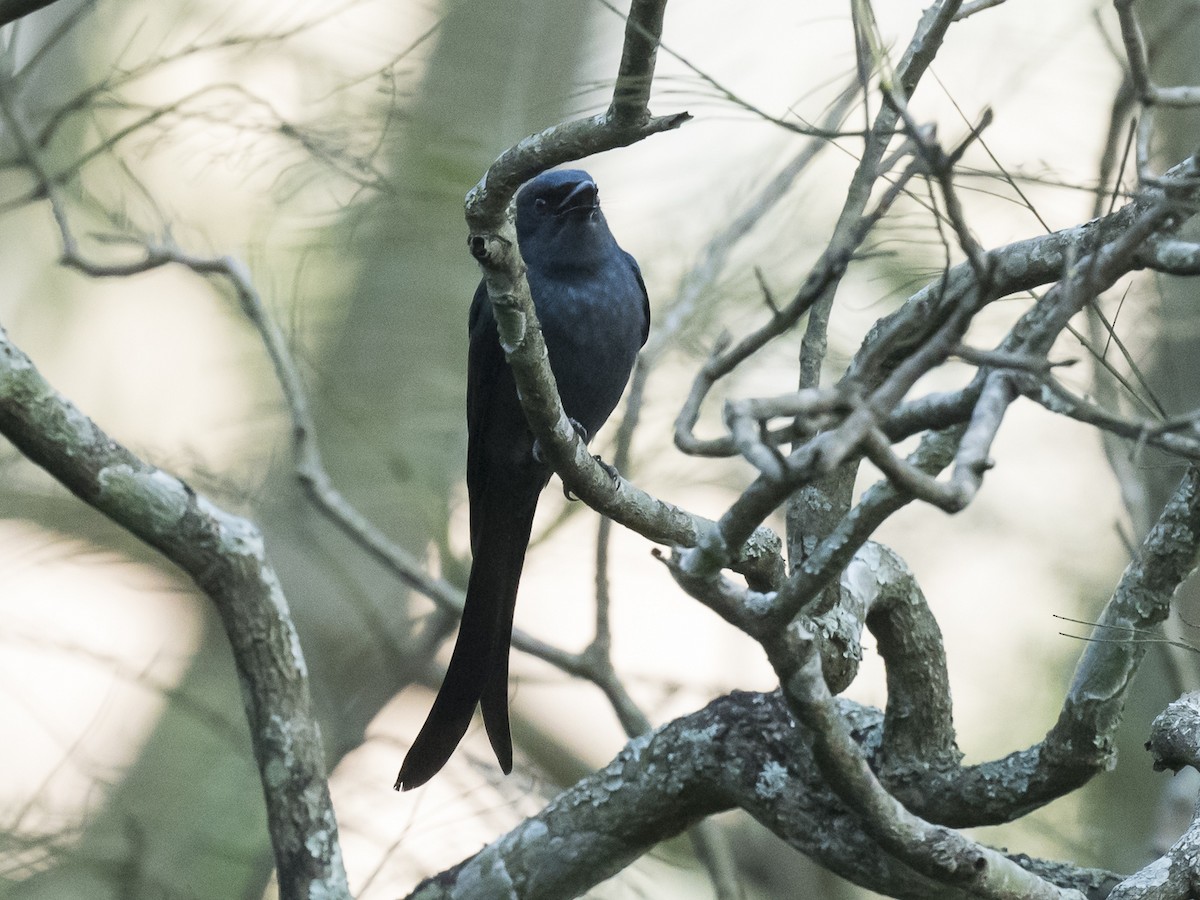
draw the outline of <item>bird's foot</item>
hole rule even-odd
[[[532,449],[532,455],[536,463],[540,465],[547,465],[547,462],[544,451],[539,440],[535,440]],[[591,439],[586,428],[574,418],[569,418],[570,423],[576,432],[585,444]]]
[[[598,455],[593,455],[593,458],[596,462],[612,480],[615,485],[620,479],[620,474],[616,467],[606,462]],[[576,502],[579,498],[573,495],[568,487],[564,483],[563,490],[564,495],[568,501]]]
[[[577,420],[573,418],[569,418],[570,423],[583,442],[586,444],[590,441],[590,436],[586,428]]]
[[[593,458],[597,463],[606,473],[615,484],[620,480],[620,474],[616,467],[606,462],[598,455],[593,455]]]

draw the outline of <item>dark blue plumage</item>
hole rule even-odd
[[[538,498],[552,471],[534,455],[534,440],[519,404],[513,376],[500,346],[492,309],[481,281],[469,312],[467,487],[469,495],[472,560],[461,627],[443,684],[427,719],[405,759],[395,787],[404,790],[422,785],[441,769],[465,734],[477,704],[481,707],[488,737],[505,774],[512,770],[512,752],[507,703],[509,645],[518,584]],[[637,261],[617,245],[600,210],[595,182],[581,169],[547,172],[528,182],[517,195],[516,229],[530,289],[565,412],[581,426],[586,440],[595,435],[618,403],[649,327],[649,305]]]

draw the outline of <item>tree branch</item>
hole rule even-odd
[[[1096,624],[1093,641],[1087,642],[1057,721],[1041,743],[994,761],[971,766],[949,777],[939,773],[916,777],[897,790],[903,802],[920,804],[935,821],[963,827],[1008,822],[1079,787],[1110,765],[1115,749],[1115,736],[1129,691],[1148,646],[1136,637],[1164,621],[1170,613],[1172,597],[1185,579],[1195,570],[1200,546],[1200,470],[1190,468],[1139,549],[1138,558],[1130,564]]]
[[[1200,805],[1197,805],[1189,828],[1163,855],[1119,884],[1109,896],[1108,900],[1187,900],[1195,896],[1197,872],[1200,867]],[[1145,745],[1155,756],[1154,768],[1159,771],[1168,768],[1176,772],[1184,766],[1196,767],[1200,761],[1200,745],[1197,740],[1200,730],[1200,696],[1193,692],[1170,704],[1152,723],[1150,740]]]
[[[826,685],[813,633],[795,622],[774,646],[767,649],[781,679],[789,707],[811,733],[813,758],[833,791],[861,816],[862,829],[886,851],[940,885],[962,889],[976,896],[1008,900],[1018,897],[1028,900],[1083,900],[1083,895],[1075,889],[1062,889],[1025,870],[997,852],[976,843],[956,831],[926,822],[900,804],[875,777],[842,713]]]
[[[960,900],[979,895],[929,879],[885,852],[864,833],[860,817],[832,794],[814,760],[806,727],[793,720],[779,694],[735,692],[631,742],[605,767],[562,793],[543,810],[462,863],[419,884],[410,895],[411,900],[442,900],[519,895],[524,900],[549,900],[578,895],[702,817],[739,806],[804,854],[857,884],[898,898],[942,898]],[[1112,875],[1013,856],[1020,865],[1057,884],[1079,888],[1113,882]],[[878,711],[841,701],[833,701],[854,736],[869,751],[878,745],[882,716]],[[1018,880],[1033,881],[1030,876],[1018,873]]]
[[[282,897],[295,898],[349,898],[329,791],[320,732],[314,716],[304,659],[283,591],[267,558],[261,534],[254,523],[221,510],[176,477],[145,462],[111,438],[41,377],[32,362],[0,329],[0,432],[21,452],[84,501],[157,550],[185,571],[214,602],[232,649],[261,780]]]

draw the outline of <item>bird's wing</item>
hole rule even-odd
[[[476,552],[476,546],[480,524],[479,499],[485,492],[487,469],[484,447],[490,419],[488,412],[494,405],[495,394],[503,377],[506,362],[498,337],[496,324],[487,294],[485,283],[481,280],[473,298],[468,317],[469,341],[467,376],[467,411],[468,447],[466,481],[477,489],[469,493],[472,553]]]
[[[622,250],[624,256],[631,268],[635,276],[642,293],[644,304],[645,322],[642,335],[642,345],[644,346],[649,334],[650,320],[650,309],[648,293],[639,265],[634,257],[629,253]]]

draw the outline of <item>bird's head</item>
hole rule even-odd
[[[545,172],[525,184],[518,193],[516,207],[516,227],[523,254],[528,258],[530,253],[546,254],[546,261],[566,262],[568,257],[576,257],[580,263],[594,251],[602,250],[611,239],[599,203],[597,186],[588,173],[582,170],[571,169]]]

